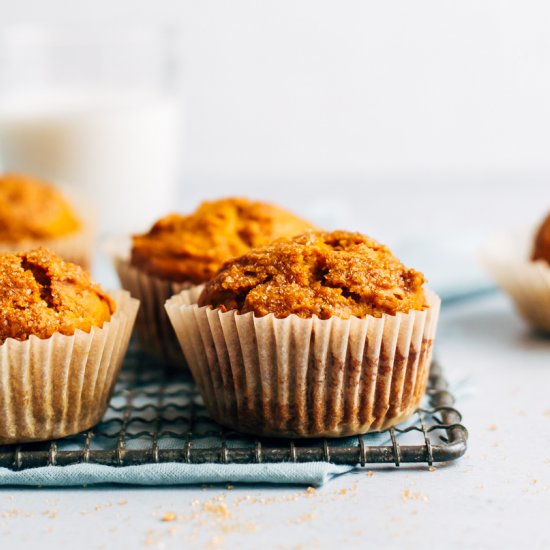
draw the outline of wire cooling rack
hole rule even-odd
[[[437,363],[432,364],[425,406],[419,409],[407,423],[378,434],[337,439],[289,440],[250,437],[221,427],[209,418],[191,376],[168,373],[137,350],[130,349],[108,409],[101,423],[87,432],[55,441],[0,447],[0,466],[16,470],[45,466],[59,466],[80,463],[93,463],[112,466],[124,466],[166,462],[201,463],[235,463],[239,464],[324,461],[336,464],[366,465],[377,463],[393,464],[398,467],[406,463],[435,463],[455,460],[465,453],[467,444],[467,430],[461,423],[461,415],[454,407],[454,398],[448,389],[440,367]]]

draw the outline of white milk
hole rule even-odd
[[[85,94],[73,93],[48,97],[19,97],[15,100],[7,98],[0,99],[0,164],[4,170],[22,171],[73,187],[96,202],[100,216],[100,233],[124,233],[145,230],[157,218],[173,210],[173,202],[177,187],[180,152],[180,111],[174,97],[133,93]]]

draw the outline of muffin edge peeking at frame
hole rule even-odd
[[[550,333],[550,214],[533,230],[526,229],[504,232],[493,237],[481,250],[478,255],[479,261],[497,285],[501,289],[509,296],[519,314],[531,328]]]

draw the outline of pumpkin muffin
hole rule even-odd
[[[89,268],[91,247],[89,229],[76,213],[73,207],[63,195],[51,185],[27,175],[12,173],[0,174],[0,251],[16,251],[40,246],[44,246],[56,251],[65,259]]]
[[[280,237],[289,237],[314,229],[313,225],[274,205],[240,198],[228,198],[219,200],[203,202],[196,211],[188,215],[172,214],[157,221],[147,233],[133,237],[129,261],[119,255],[114,260],[122,285],[142,302],[142,308],[138,317],[137,328],[138,337],[141,347],[169,365],[179,366],[184,362],[181,350],[165,311],[164,304],[167,299],[184,288],[204,283],[214,276],[224,262],[247,252],[252,248],[265,245]]]
[[[252,201],[242,198],[230,198],[215,201],[203,202],[193,214],[185,216],[174,214],[165,217],[156,222],[147,234],[134,236],[131,257],[131,265],[153,276],[177,282],[188,282],[194,284],[201,284],[211,279],[225,261],[243,254],[252,248],[265,245],[280,237],[296,235],[315,228],[311,224],[274,205]]]
[[[128,344],[138,305],[126,292],[118,292],[112,296],[104,292],[81,267],[64,261],[54,253],[46,249],[39,249],[26,252],[0,254],[0,408],[4,418],[0,426],[0,444],[56,438],[82,431],[97,423],[103,415]]]
[[[113,300],[96,284],[92,282],[90,276],[79,266],[65,262],[52,252],[45,249],[40,249],[16,254],[7,253],[0,255],[0,345],[8,338],[24,340],[33,335],[43,339],[51,337],[56,332],[66,335],[72,335],[78,329],[89,332],[92,326],[102,327],[104,323],[109,321],[115,307]]]
[[[536,234],[532,255],[532,261],[543,260],[550,265],[550,215],[549,213],[540,226]]]
[[[307,233],[290,239],[281,239],[227,262],[213,279],[200,288],[186,289],[167,302],[166,308],[205,403],[212,417],[225,426],[251,434],[286,437],[336,437],[383,430],[408,418],[420,404],[425,392],[440,304],[439,298],[424,287],[424,275],[406,267],[387,248],[365,235],[343,231]]]

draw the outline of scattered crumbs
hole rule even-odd
[[[428,467],[428,471],[432,472],[436,471],[436,467],[432,465]]]
[[[374,476],[374,472],[371,470],[370,469],[367,473],[368,478],[369,477],[373,477]]]
[[[402,500],[405,501],[427,501],[429,500],[427,496],[423,495],[419,492],[412,492],[408,489],[404,489],[401,495]]]
[[[228,518],[230,515],[226,502],[216,503],[208,501],[203,504],[202,510],[211,514],[223,518]]]
[[[50,519],[54,519],[57,517],[58,513],[56,510],[44,510],[42,513],[42,515]]]
[[[168,511],[164,513],[165,514],[161,517],[161,521],[164,522],[172,522],[176,520],[177,518],[176,514],[173,512]]]
[[[146,536],[144,542],[145,546],[150,546],[155,545],[157,541],[155,535],[155,531],[151,529],[149,529],[146,534]]]
[[[339,492],[339,494],[344,495],[348,493],[348,489],[344,488],[342,488]]]
[[[491,424],[488,429],[490,430],[488,431],[496,431],[497,429],[497,428],[496,424]]]
[[[119,506],[120,505],[124,505],[128,504],[128,500],[124,499],[122,499],[118,501]]]
[[[198,499],[194,499],[191,501],[191,505],[193,506],[197,506],[200,502]]]
[[[211,548],[215,548],[220,546],[224,541],[224,537],[220,535],[217,535],[212,537],[209,541],[208,546]]]
[[[234,489],[234,486],[230,484],[229,483],[226,487],[228,491],[230,491]]]
[[[532,485],[536,485],[537,483],[537,479],[530,479],[530,484]]]
[[[96,505],[94,509],[96,510],[94,511],[100,511],[105,508],[108,508],[113,506],[113,503],[109,501],[109,502],[106,503],[102,505]]]
[[[314,487],[310,486],[306,489],[306,494],[312,496],[310,495],[314,495],[316,493],[316,489]]]
[[[0,512],[0,517],[5,519],[9,519],[21,517],[29,518],[34,516],[34,513],[30,512],[25,512],[21,510],[16,509],[13,509],[9,510]]]
[[[290,524],[303,524],[314,520],[316,516],[316,512],[311,512],[309,513],[305,513],[288,522]]]

